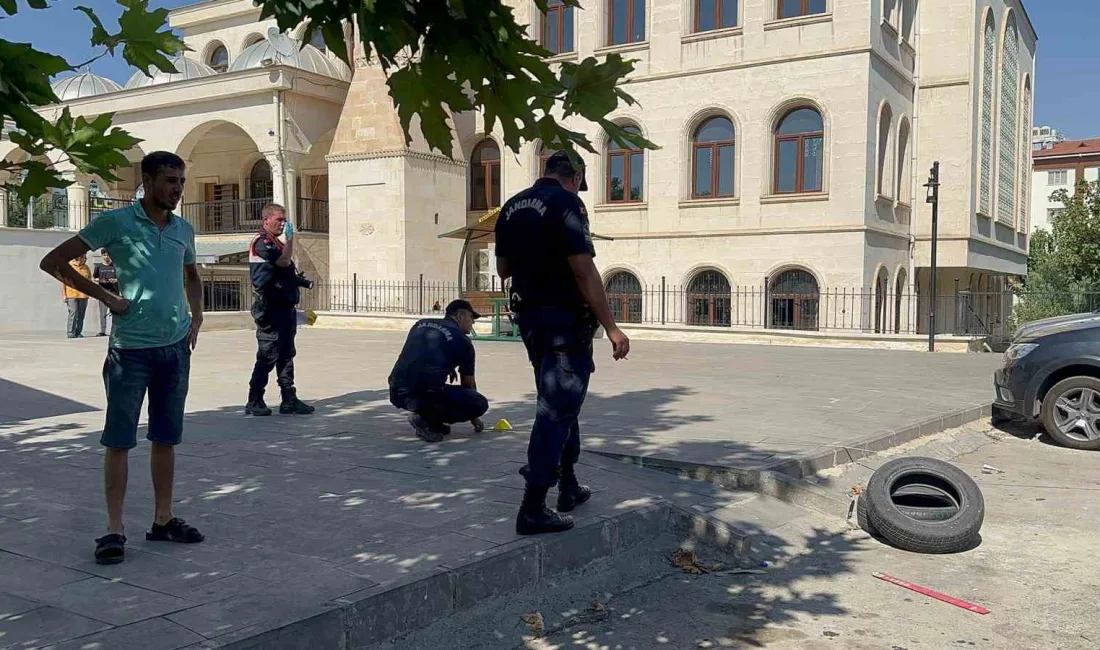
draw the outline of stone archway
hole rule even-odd
[[[801,268],[791,268],[777,275],[769,283],[768,291],[769,327],[776,329],[789,329],[815,331],[819,329],[820,288],[817,280],[811,272]]]

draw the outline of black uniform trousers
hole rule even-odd
[[[297,315],[294,309],[285,309],[273,310],[269,308],[260,314],[253,313],[256,323],[256,336],[258,345],[256,359],[249,386],[249,401],[262,399],[266,388],[271,370],[275,368],[282,401],[289,401],[295,398],[293,358],[296,356],[295,341],[297,326]]]
[[[483,415],[488,409],[488,400],[476,390],[459,386],[444,385],[435,389],[418,391],[414,393],[390,386],[390,402],[396,407],[422,416],[432,427],[439,428],[444,425],[470,421]]]
[[[581,442],[578,418],[587,394],[590,377],[594,370],[592,342],[595,328],[585,316],[564,309],[539,307],[527,309],[516,315],[516,321],[533,367],[537,393],[536,415],[528,448],[528,466],[525,478],[529,484],[551,487],[557,484],[563,466],[574,466],[580,456]]]

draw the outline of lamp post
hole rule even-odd
[[[928,349],[932,353],[935,349],[936,319],[936,285],[937,261],[938,211],[939,169],[940,163],[935,160],[930,171],[928,182],[924,185],[927,189],[926,202],[932,205],[931,228],[931,271],[930,294],[930,311]]]

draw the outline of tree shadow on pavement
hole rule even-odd
[[[245,417],[237,405],[187,414],[184,444],[177,448],[176,510],[208,535],[203,545],[151,545],[134,540],[134,556],[118,568],[98,568],[88,563],[89,540],[102,528],[100,431],[81,422],[26,423],[0,434],[0,476],[5,484],[19,485],[18,493],[0,492],[0,550],[93,572],[100,576],[150,588],[169,580],[198,603],[268,594],[291,588],[303,597],[331,600],[377,584],[412,576],[516,540],[513,526],[524,483],[516,471],[524,462],[535,396],[492,404],[486,423],[508,418],[516,430],[476,433],[462,424],[440,445],[427,445],[415,437],[404,416],[388,402],[387,390],[361,390],[314,402],[318,412],[312,416]],[[839,575],[850,571],[849,556],[859,548],[846,535],[822,529],[779,537],[758,521],[726,522],[755,536],[754,556],[779,566],[763,576],[730,576],[730,601],[711,614],[729,617],[732,639],[741,644],[761,635],[765,624],[780,625],[798,615],[840,616],[845,608],[827,593],[801,593],[793,584],[802,575]],[[680,385],[588,397],[581,432],[589,449],[599,448],[608,433],[627,428],[635,435],[666,433],[714,418],[689,410],[694,391]],[[647,479],[631,479],[593,463],[585,469],[597,495],[579,514],[580,522],[612,514],[667,493],[694,503],[704,513],[734,506],[746,497],[703,483],[636,468],[640,476],[665,481],[647,488]],[[140,528],[148,517],[152,493],[144,463],[132,462],[126,517]],[[719,460],[760,455],[760,448],[724,440],[684,442],[693,450]],[[250,582],[233,593],[199,589],[204,581],[236,575]],[[231,631],[252,621],[246,617],[230,626]],[[143,440],[133,455],[148,453]],[[259,605],[254,616],[272,616]],[[674,453],[675,441],[664,443]]]

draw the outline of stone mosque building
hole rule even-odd
[[[1021,0],[586,0],[578,11],[553,0],[546,16],[529,0],[507,0],[557,62],[618,53],[638,61],[625,89],[639,101],[612,114],[615,122],[636,129],[661,148],[646,152],[619,145],[586,122],[569,125],[587,133],[599,151],[585,155],[590,189],[585,195],[593,230],[609,240],[597,242],[598,258],[620,317],[629,320],[661,317],[701,326],[738,325],[750,299],[761,303],[757,326],[827,329],[827,294],[843,290],[873,301],[873,309],[861,309],[856,328],[910,332],[927,307],[910,306],[912,295],[928,301],[932,223],[924,187],[932,161],[940,161],[938,276],[940,290],[990,291],[1025,273],[1030,219],[1031,134],[1037,37]],[[496,288],[490,244],[439,236],[479,223],[512,194],[534,182],[546,150],[534,141],[513,155],[474,113],[454,115],[454,159],[431,151],[418,136],[407,146],[380,70],[356,52],[351,70],[318,40],[302,45],[300,29],[281,35],[249,0],[208,0],[171,11],[170,23],[191,49],[176,61],[177,74],[135,74],[123,84],[86,72],[55,81],[57,96],[77,116],[115,112],[115,123],[143,140],[130,161],[156,149],[176,152],[189,163],[187,189],[178,213],[195,225],[201,261],[213,272],[231,274],[240,266],[263,203],[284,203],[301,234],[298,265],[317,280],[371,282],[461,281],[468,292]],[[48,226],[78,228],[97,213],[134,199],[141,183],[137,168],[123,170],[117,184],[73,174],[74,185],[29,206],[0,196],[0,227],[36,227],[42,214],[67,206]],[[681,291],[677,305],[653,305],[659,286]],[[0,155],[13,161],[23,154],[8,140],[0,140]],[[62,106],[41,108],[51,118]]]

